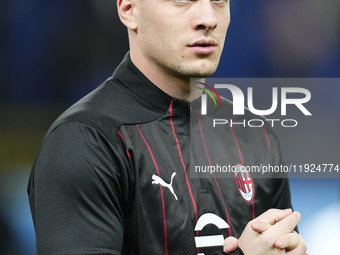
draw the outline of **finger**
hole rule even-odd
[[[278,222],[273,226],[266,232],[276,239],[281,236],[291,233],[297,225],[299,223],[301,216],[299,212],[295,212]]]
[[[254,221],[251,225],[251,227],[255,232],[260,233],[264,232],[265,231],[271,227],[272,225],[266,222],[258,220]]]
[[[267,224],[273,225],[277,222],[281,221],[283,219],[291,214],[292,214],[292,209],[287,209],[283,210],[279,209],[270,209],[268,210],[253,220],[254,223],[260,221],[267,223],[263,225],[260,224],[258,227],[265,227],[269,226]],[[266,230],[266,229],[263,230],[259,232],[262,232]]]
[[[229,237],[224,240],[223,249],[223,251],[227,253],[231,253],[235,251],[238,247],[238,239],[237,239],[234,237]]]
[[[275,240],[275,243],[274,243],[277,248],[282,249],[292,250],[298,247],[300,243],[300,235],[295,232],[294,232],[282,236]]]
[[[301,235],[298,235],[300,239],[299,244],[296,248],[288,251],[288,249],[286,253],[286,254],[293,255],[301,255],[303,254],[308,255],[310,254],[306,253],[307,249],[306,245],[304,241],[304,240]]]

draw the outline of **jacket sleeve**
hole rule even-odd
[[[284,172],[275,175],[276,178],[274,179],[273,188],[273,198],[271,207],[274,208],[281,209],[292,208],[291,199],[290,188],[288,174]],[[274,130],[272,130],[274,138],[275,138],[276,145],[273,149],[273,156],[275,160],[273,164],[274,165],[282,166],[286,166],[286,163],[283,155],[279,138],[277,134]]]
[[[100,132],[88,125],[76,122],[63,123],[52,131],[44,141],[41,147],[31,173],[28,190],[30,203],[36,234],[37,254],[121,254],[123,242],[124,225],[123,223],[124,207],[128,194],[126,166],[122,156]]]

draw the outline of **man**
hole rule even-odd
[[[111,78],[64,113],[52,126],[45,137],[32,170],[28,191],[37,238],[37,254],[208,254],[225,254],[222,250],[236,255],[277,254],[302,254],[306,251],[303,239],[293,231],[300,219],[300,215],[289,210],[266,210],[272,207],[288,209],[291,205],[287,180],[268,180],[253,184],[258,191],[251,202],[242,205],[235,203],[235,183],[234,179],[219,179],[189,178],[189,164],[191,156],[201,160],[203,150],[196,152],[190,149],[190,115],[198,116],[197,100],[190,104],[190,95],[193,99],[201,97],[200,89],[190,88],[190,77],[207,77],[216,70],[223,46],[225,36],[229,23],[229,2],[224,0],[213,1],[207,0],[117,0],[119,17],[128,29],[130,51]],[[275,151],[280,149],[275,134],[268,130],[268,140],[262,140]],[[223,143],[224,152],[239,153],[235,148]],[[269,160],[281,161],[281,156],[267,152]],[[202,131],[207,123],[202,119]],[[201,145],[205,141],[196,141]],[[223,237],[229,236],[223,243]]]

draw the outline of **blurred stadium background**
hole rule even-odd
[[[126,30],[118,19],[114,0],[48,0],[0,0],[0,255],[28,255],[35,254],[35,237],[26,192],[28,176],[41,141],[48,128],[56,117],[73,103],[93,89],[110,76],[128,49]],[[290,0],[286,1],[272,0],[244,1],[231,0],[232,19],[220,65],[214,77],[336,77],[340,78],[340,0]],[[299,228],[306,241],[311,254],[340,254],[340,178],[338,179],[291,179],[291,183],[294,208],[300,211],[303,216]],[[316,88],[323,95],[322,107],[333,111],[327,123],[318,127],[318,132],[312,127],[286,137],[279,132],[287,162],[292,162],[302,159],[312,163],[315,156],[327,160],[330,154],[340,156],[340,102],[340,83],[339,88],[335,87],[331,90]],[[312,98],[313,109],[320,109],[321,102]],[[321,123],[322,119],[314,122]]]

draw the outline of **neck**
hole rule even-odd
[[[190,102],[200,97],[203,91],[195,88],[198,86],[202,87],[202,85],[196,83],[199,81],[204,82],[204,78],[199,79],[195,79],[185,78],[175,76],[168,72],[166,72],[160,67],[149,61],[132,49],[131,48],[130,53],[131,60],[134,64],[153,84],[172,97]]]

